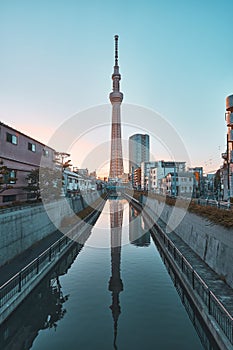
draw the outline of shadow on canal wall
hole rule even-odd
[[[36,258],[0,287],[0,324],[4,322],[31,292],[43,279],[48,273],[60,260],[75,243],[78,239],[79,243],[83,245],[89,236],[91,231],[92,225],[94,225],[100,214],[106,201],[102,201],[99,206],[92,210],[84,220],[79,222],[69,229],[67,235],[63,236]]]
[[[31,347],[40,330],[47,329],[56,329],[58,321],[63,318],[66,312],[65,303],[68,299],[70,295],[64,295],[60,283],[59,278],[66,273],[81,250],[83,245],[75,242],[74,244],[65,255],[53,269],[35,289],[27,299],[18,308],[13,315],[8,318],[2,325],[0,328],[0,349],[8,350],[19,349],[29,350]],[[90,235],[90,231],[85,238],[86,241]],[[24,314],[24,318],[20,316]]]
[[[174,224],[176,228],[175,232],[184,242],[188,244],[191,249],[208,265],[218,274],[220,279],[224,280],[227,284],[233,288],[233,228],[229,229],[223,227],[219,225],[214,224],[207,220],[187,211],[182,221],[176,226],[176,222]],[[158,200],[142,196],[142,202],[146,208],[150,210],[163,221],[167,223],[171,215],[174,208],[164,203],[159,203]],[[176,208],[176,212],[184,210],[181,208]],[[176,218],[173,214],[173,222]]]
[[[15,209],[6,209],[0,210],[0,226],[1,230],[0,251],[0,267],[21,253],[34,244],[57,230],[64,218],[72,216],[93,203],[99,196],[99,192],[92,192],[76,198],[62,198],[59,200],[46,204],[46,211],[43,205],[44,204],[18,207]],[[50,219],[47,212],[51,214],[54,219],[54,224]]]

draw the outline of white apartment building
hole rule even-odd
[[[157,162],[156,161],[157,165],[155,167],[151,167],[149,176],[150,180],[150,186],[149,184],[150,189],[158,193],[162,192],[162,179],[165,178],[168,173],[180,172],[184,172],[186,167],[186,162],[182,162],[166,161],[161,160]]]
[[[165,195],[177,196],[186,197],[191,197],[193,193],[194,177],[192,173],[190,172],[178,172],[176,173],[172,172],[168,174],[167,174],[165,178],[163,178],[162,183],[162,193]]]
[[[151,167],[152,168],[156,168],[158,163],[157,161],[153,161],[149,162],[142,162],[141,165],[141,189],[144,190],[151,190],[150,172]]]

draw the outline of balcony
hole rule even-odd
[[[233,126],[233,113],[226,113],[226,120],[227,126]]]
[[[233,149],[230,153],[230,163],[233,163]]]
[[[228,142],[233,142],[233,130],[229,130],[228,133]]]
[[[233,95],[231,95],[227,97],[226,100],[226,110],[229,111],[233,110]]]

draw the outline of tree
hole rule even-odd
[[[41,196],[43,200],[47,201],[60,198],[62,191],[62,169],[54,168],[55,169],[47,168],[40,168],[39,175],[39,183]]]
[[[35,198],[38,200],[40,198],[40,194],[39,177],[39,168],[37,169],[32,170],[26,178],[26,179],[28,182],[28,186],[24,188],[27,191],[35,195]]]
[[[28,186],[24,188],[31,193],[35,194],[36,199],[42,198],[43,200],[47,201],[59,198],[61,194],[62,184],[62,172],[58,169],[44,168],[40,167],[42,168],[33,169],[27,177]]]
[[[12,188],[11,182],[12,183],[17,181],[17,178],[11,176],[11,174],[12,170],[3,165],[3,161],[1,161],[0,172],[0,188],[1,192],[2,192],[8,189]]]

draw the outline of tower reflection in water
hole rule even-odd
[[[112,293],[112,303],[110,307],[112,314],[114,322],[114,348],[117,349],[116,340],[117,336],[118,320],[121,312],[120,301],[119,296],[121,291],[123,291],[123,283],[121,277],[121,256],[122,234],[123,213],[124,209],[124,200],[120,199],[111,199],[110,202],[110,217],[111,239],[111,271],[112,275],[109,281],[109,289]],[[137,210],[130,206],[129,207],[129,240],[131,244],[141,247],[150,246],[150,234],[146,228],[144,224],[143,220],[140,214]]]
[[[110,307],[112,314],[114,322],[114,348],[117,349],[116,343],[118,320],[119,316],[121,312],[119,296],[120,292],[123,291],[123,284],[121,278],[120,270],[121,258],[121,247],[122,233],[123,211],[123,204],[121,200],[115,199],[110,200],[110,216],[111,238],[111,269],[112,275],[109,281],[109,289],[112,293],[112,303]]]

